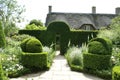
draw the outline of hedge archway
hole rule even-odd
[[[59,41],[60,49],[60,53],[63,54],[66,52],[68,46],[67,46],[69,41],[69,37],[65,35],[67,35],[70,31],[70,30],[69,26],[64,22],[60,21],[57,21],[50,23],[47,28],[47,31],[53,34],[49,35],[51,34],[48,35],[53,36],[54,33],[54,37],[55,39],[53,40],[56,40],[52,42],[55,42],[55,47],[57,43],[57,38]]]
[[[48,31],[54,32],[59,33],[57,32],[61,33],[65,32],[69,32],[70,30],[69,26],[64,22],[60,21],[54,21],[56,22],[52,22],[48,25],[47,30]]]

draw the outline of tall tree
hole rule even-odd
[[[4,28],[4,29],[8,27],[11,27],[11,24],[15,24],[16,22],[20,22],[22,19],[21,15],[25,10],[24,6],[18,5],[17,0],[0,0],[0,18],[3,24]]]

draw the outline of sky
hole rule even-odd
[[[96,13],[100,13],[115,14],[115,9],[116,7],[120,7],[120,0],[18,0],[18,3],[21,5],[25,5],[26,11],[26,13],[25,11],[23,15],[25,19],[24,25],[25,24],[27,24],[30,20],[35,19],[41,20],[44,24],[45,22],[48,11],[48,6],[51,5],[52,7],[52,12],[61,12],[76,13],[91,13],[92,9],[92,6],[96,6]],[[23,24],[22,26],[24,26]]]

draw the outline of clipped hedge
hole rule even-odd
[[[81,46],[83,42],[84,43],[88,43],[89,39],[90,41],[91,39],[96,37],[98,32],[99,31],[88,31],[82,30],[84,31],[78,30],[73,30],[75,31],[71,31],[70,34],[66,35],[69,36],[69,40],[72,46],[75,45]]]
[[[21,63],[26,67],[34,70],[35,69],[44,70],[48,69],[48,53],[47,52],[37,53],[36,54],[32,53],[24,53],[23,51],[21,58]]]
[[[112,43],[109,39],[101,38],[95,38],[91,40],[90,41],[88,44],[88,53],[96,54],[103,55],[111,55],[112,53]]]
[[[112,75],[112,80],[120,80],[120,66],[115,66],[114,68],[113,66]]]
[[[87,70],[91,69],[95,70],[99,69],[97,70],[108,69],[110,66],[110,59],[111,55],[100,55],[96,54],[84,53],[83,56],[83,61],[84,69],[89,69]]]
[[[56,45],[56,40],[57,42],[56,37],[58,34],[60,37],[60,50],[61,54],[63,54],[67,51],[69,39],[70,38],[66,35],[69,35],[70,31],[70,29],[68,25],[64,22],[60,21],[54,21],[56,22],[52,22],[48,25],[47,29],[48,30],[46,31],[51,33],[50,37],[51,36],[54,34],[55,38],[54,36],[54,42]]]
[[[27,52],[34,53],[38,53],[42,52],[42,45],[40,41],[38,39],[34,38],[28,38],[24,40],[21,42],[21,45],[22,51]]]
[[[19,30],[19,34],[27,34],[35,37],[39,40],[40,40],[43,46],[49,46],[54,43],[55,43],[55,34],[49,31],[45,30]]]
[[[70,30],[69,26],[67,26],[69,25],[64,22],[60,21],[54,21],[56,22],[52,22],[48,25],[47,30],[48,31],[50,31],[56,33],[69,32]]]
[[[45,46],[51,46],[49,45],[53,44],[55,45],[56,43],[56,36],[59,35],[60,37],[60,50],[61,54],[64,54],[67,50],[69,41],[71,46],[76,45],[82,46],[81,45],[83,44],[81,43],[86,43],[93,38],[96,37],[96,36],[98,32],[96,31],[87,31],[83,30],[85,31],[78,30],[70,31],[69,27],[66,23],[58,21],[55,22],[53,22],[48,25],[47,30],[19,30],[19,34],[28,34],[32,36],[34,36],[41,41],[42,45]],[[55,48],[55,46],[53,47]]]
[[[5,35],[3,30],[1,20],[0,23],[0,48],[4,48],[6,46]]]

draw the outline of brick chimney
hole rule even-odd
[[[117,7],[115,11],[116,15],[120,15],[120,7]]]
[[[92,8],[92,14],[96,14],[96,7],[94,5]]]
[[[48,6],[49,10],[48,8],[49,11],[49,15],[52,11],[52,6]]]

